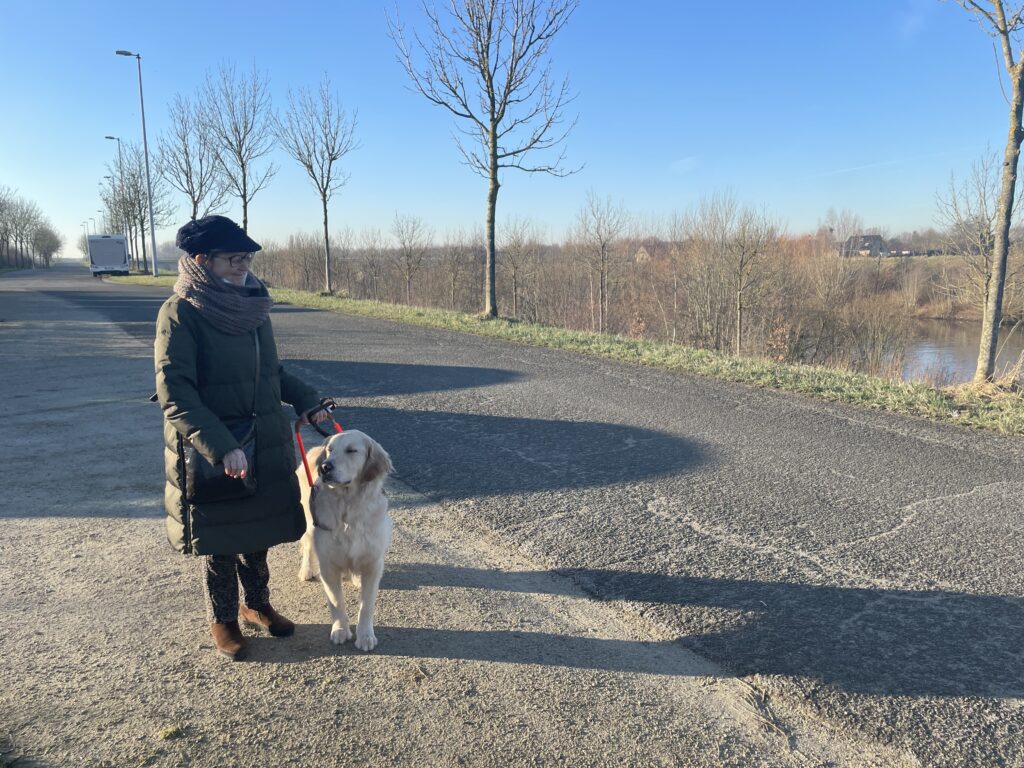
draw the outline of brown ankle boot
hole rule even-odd
[[[246,652],[245,641],[237,621],[223,623],[210,623],[210,630],[218,652],[234,661],[238,661],[245,658]]]
[[[244,605],[240,606],[239,614],[242,620],[250,625],[265,628],[275,637],[283,637],[292,635],[295,628],[294,623],[276,611],[270,604],[259,610],[254,610]]]

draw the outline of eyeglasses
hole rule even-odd
[[[237,267],[243,264],[247,264],[251,263],[255,255],[254,253],[236,254],[230,255],[214,252],[210,254],[212,258],[220,258],[227,259],[232,267]]]

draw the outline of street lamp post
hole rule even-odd
[[[95,218],[91,217],[89,217],[89,221],[91,221],[93,226],[93,232],[94,234],[98,234],[98,227],[97,227]]]
[[[104,222],[104,228],[106,232],[107,230],[107,222],[104,221],[105,216],[105,212],[102,210],[97,210],[97,211],[101,216],[100,220],[103,224]]]
[[[152,272],[154,276],[158,275],[154,217],[153,209],[152,190],[145,117],[141,67],[141,55],[125,50],[117,50],[114,54],[122,56],[132,56],[136,58],[138,67],[138,72],[140,103],[143,136],[148,198],[149,217],[151,238]]]

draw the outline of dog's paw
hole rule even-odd
[[[330,637],[332,644],[340,645],[351,639],[352,635],[348,626],[344,626],[339,623],[335,623],[332,627]]]
[[[303,582],[317,579],[319,575],[318,570],[310,565],[304,563],[300,568],[298,572],[298,579]]]
[[[378,642],[372,627],[357,626],[356,631],[356,635],[355,646],[360,650],[367,652],[372,650],[377,646]]]

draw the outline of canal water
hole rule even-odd
[[[981,328],[980,323],[970,323],[938,320],[916,321],[908,344],[904,361],[903,376],[905,380],[923,380],[942,385],[963,383],[972,379],[976,368]],[[1024,352],[1024,325],[1014,328],[1005,328],[1001,331],[997,364],[997,373],[1001,373],[1014,364]]]

